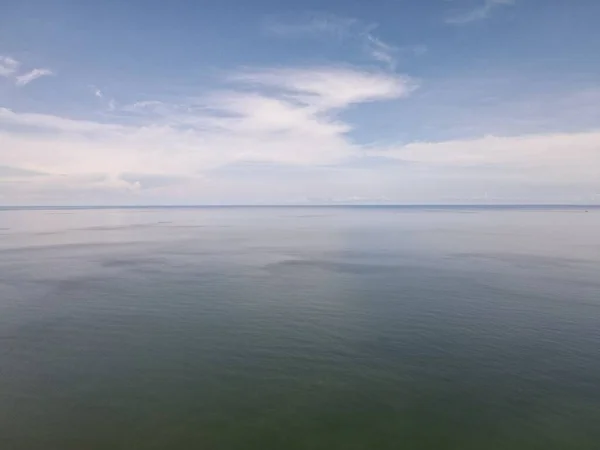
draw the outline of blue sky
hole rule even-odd
[[[0,204],[96,204],[515,203],[600,203],[600,27],[600,2],[593,0],[365,0],[283,2],[272,0],[170,1],[127,1],[24,0],[3,6],[0,18]]]

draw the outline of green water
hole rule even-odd
[[[261,208],[145,209],[0,211],[0,450],[169,449],[274,449],[597,450],[600,443],[600,209],[386,208]]]

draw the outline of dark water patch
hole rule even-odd
[[[96,226],[80,228],[76,229],[76,231],[116,231],[127,230],[140,229],[151,228],[159,226],[169,222],[157,222],[153,223],[133,224],[124,225],[112,226]]]
[[[135,241],[123,243],[99,242],[70,243],[58,244],[41,244],[16,247],[12,247],[0,249],[0,255],[12,255],[36,253],[38,252],[45,253],[63,250],[65,251],[82,252],[91,251],[95,249],[102,250],[108,250],[112,249],[117,250],[121,250],[125,248],[142,248],[154,244],[154,241],[149,240],[147,241]]]
[[[185,229],[189,228],[190,229],[214,227],[215,226],[203,225],[197,225],[189,224],[191,225],[181,224],[178,224],[174,225],[170,225],[169,228],[178,228]],[[218,226],[215,228],[225,228],[228,226]]]
[[[520,267],[539,266],[543,267],[548,266],[558,268],[580,265],[597,265],[597,262],[578,258],[554,256],[533,255],[527,254],[501,253],[454,253],[447,256],[453,258],[466,259],[485,262],[498,262],[508,264],[512,264]]]
[[[164,265],[168,263],[168,260],[165,258],[123,258],[121,259],[114,259],[104,260],[100,263],[103,267],[112,268],[134,268],[152,266],[160,265]]]
[[[268,271],[276,273],[281,272],[291,272],[307,269],[316,269],[342,273],[368,275],[371,274],[389,274],[398,273],[401,269],[396,266],[377,264],[358,263],[337,261],[319,260],[290,260],[269,264],[263,267]]]

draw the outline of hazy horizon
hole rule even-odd
[[[123,204],[119,205],[101,204],[45,205],[0,205],[0,210],[21,210],[33,209],[37,210],[52,209],[133,209],[138,208],[142,209],[151,208],[188,208],[192,209],[197,208],[400,208],[435,208],[448,209],[457,208],[492,209],[496,208],[501,209],[509,208],[522,209],[533,208],[537,209],[552,208],[582,209],[589,208],[600,208],[600,204],[587,204],[523,203],[505,204],[501,203],[493,204],[424,204],[353,204],[349,203],[325,204],[231,204],[218,204]]]

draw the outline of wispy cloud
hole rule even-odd
[[[15,84],[18,86],[24,86],[41,77],[46,76],[53,75],[52,71],[48,69],[41,69],[37,68],[27,72],[19,74],[19,70],[21,66],[21,62],[10,56],[0,56],[0,76],[10,79]]]
[[[9,56],[0,56],[0,76],[7,77],[11,76],[19,69],[20,63],[16,60]]]
[[[266,25],[265,29],[269,33],[277,36],[289,38],[313,38],[324,39],[331,42],[345,42],[354,45],[372,59],[393,70],[397,64],[399,55],[408,49],[418,48],[414,46],[410,47],[397,46],[387,42],[375,32],[379,25],[372,23],[367,23],[358,19],[321,13],[312,13],[297,16],[272,18]]]
[[[101,104],[105,105],[107,111],[112,112],[117,109],[117,103],[115,99],[107,96],[105,92],[99,88],[93,85],[89,86],[92,91],[93,95],[98,99]]]
[[[367,31],[364,35],[366,50],[374,60],[378,61],[385,64],[391,69],[395,69],[397,58],[398,49],[399,48],[385,42],[371,33]]]
[[[322,110],[326,110],[334,108],[343,108],[352,104],[376,100],[382,100],[406,96],[416,88],[417,82],[406,76],[393,76],[383,73],[353,70],[341,67],[326,67],[309,69],[279,69],[263,71],[249,71],[233,76],[232,80],[267,86],[277,87],[287,91],[287,96],[302,104]]]
[[[407,77],[367,71],[346,67],[318,67],[314,68],[248,70],[229,76],[231,90],[214,92],[188,99],[186,107],[150,101],[139,102],[131,107],[135,110],[152,112],[137,115],[138,124],[104,123],[78,120],[43,114],[19,113],[5,108],[0,110],[0,122],[6,126],[0,137],[7,144],[0,149],[0,163],[8,166],[57,174],[80,175],[99,172],[115,178],[120,173],[150,173],[167,175],[188,176],[231,164],[245,162],[262,162],[272,164],[308,165],[332,163],[353,155],[354,147],[345,135],[353,126],[337,118],[337,112],[357,103],[398,98],[409,95],[416,83]]]
[[[268,33],[285,37],[305,37],[310,36],[317,37],[328,36],[332,38],[342,39],[346,37],[351,33],[353,28],[359,24],[358,20],[353,18],[341,17],[332,14],[316,13],[307,13],[299,16],[270,18],[265,24],[265,28]]]
[[[471,10],[447,18],[446,23],[457,25],[462,25],[486,19],[490,17],[494,10],[498,8],[498,7],[514,5],[517,0],[484,0],[483,4]]]
[[[54,74],[51,70],[47,69],[33,69],[31,71],[16,77],[16,86],[24,86],[30,83],[39,78],[46,76],[50,76]]]

